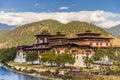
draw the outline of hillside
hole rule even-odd
[[[15,26],[12,26],[0,23],[0,30],[10,30],[11,28],[15,28]]]
[[[21,26],[15,29],[4,35],[4,39],[3,37],[2,41],[0,41],[0,47],[8,47],[22,45],[28,45],[34,43],[35,43],[35,39],[34,35],[37,34],[39,34],[41,31],[46,29],[47,30],[53,34],[58,31],[60,31],[68,35],[65,37],[75,37],[76,32],[77,33],[81,33],[89,29],[93,31],[93,32],[97,32],[102,33],[102,34],[107,36],[109,33],[102,29],[90,23],[75,21],[71,22],[67,24],[63,24],[57,21],[53,20],[43,20],[45,21],[41,21],[28,24]]]
[[[107,31],[118,37],[120,37],[120,23],[119,25],[111,27],[112,28],[106,29],[105,30]]]
[[[5,30],[0,30],[0,37],[8,32],[10,32]]]
[[[0,30],[0,42],[6,33],[7,34],[9,31],[3,30]]]

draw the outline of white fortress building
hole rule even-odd
[[[74,38],[66,38],[64,33],[63,35],[61,32],[57,32],[57,34],[53,35],[51,35],[48,31],[44,31],[40,33],[42,34],[35,35],[36,39],[36,43],[30,46],[25,45],[21,46],[18,46],[18,50],[15,61],[18,62],[23,63],[21,62],[26,62],[25,58],[26,58],[27,53],[30,51],[38,51],[39,57],[42,54],[44,54],[44,52],[49,51],[55,52],[56,54],[61,53],[65,53],[72,54],[75,58],[75,63],[72,65],[75,66],[85,67],[85,65],[83,61],[85,57],[85,56],[89,56],[90,58],[94,53],[95,55],[95,51],[99,48],[106,49],[110,46],[110,40],[113,38],[104,37],[106,36],[102,37],[100,33],[96,33],[92,32],[89,30],[86,31],[86,32],[78,34],[75,34],[78,36]]]

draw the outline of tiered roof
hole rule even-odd
[[[79,37],[74,38],[70,38],[70,40],[75,39],[113,39],[111,38],[101,36],[101,34],[99,33],[95,33],[89,30],[88,29],[85,33],[75,34]]]
[[[92,39],[107,39],[108,40],[113,38],[104,37],[100,35],[102,34],[98,33],[94,33],[89,30],[88,29],[85,33],[75,34],[78,36],[75,38],[68,38],[70,39],[66,38],[65,39],[65,34],[60,33],[62,32],[57,32],[57,34],[56,35],[52,35],[47,31],[45,30],[41,32],[42,33],[34,36],[38,37],[45,36],[46,37],[50,37],[47,39],[52,40],[59,40],[60,39],[67,40],[69,41],[65,43],[53,44],[49,43],[51,42],[43,43],[38,43],[34,44],[31,46],[22,46],[23,49],[28,50],[48,50],[52,48],[52,47],[59,46],[71,45],[72,47],[72,45],[75,46],[75,45],[78,46],[85,47],[89,47],[93,48],[96,46],[91,46],[90,44],[86,44],[83,42],[71,42],[71,40],[76,40],[77,38],[77,40]],[[40,47],[42,48],[38,47],[35,47],[40,45],[45,45],[45,47]],[[96,48],[98,47],[97,45]],[[105,47],[106,49],[106,46]]]
[[[89,30],[88,30],[84,33],[76,34],[78,37],[83,36],[100,36],[102,34],[98,33],[95,33]]]
[[[43,30],[40,34],[34,36],[51,36],[51,35],[47,30]]]
[[[49,38],[51,39],[66,39],[65,36],[66,35],[60,32],[56,32],[56,34],[51,36],[53,37]]]

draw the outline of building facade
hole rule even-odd
[[[75,34],[78,36],[74,38],[68,38],[64,37],[67,35],[60,33],[62,32],[58,32],[54,35],[52,35],[47,31],[40,32],[42,33],[38,35],[35,35],[36,39],[36,44],[34,44],[30,46],[22,45],[24,46],[18,46],[18,50],[17,55],[15,61],[18,62],[26,62],[25,58],[27,53],[27,52],[32,51],[38,51],[39,56],[45,52],[50,51],[55,52],[56,54],[60,53],[64,53],[73,54],[73,55],[75,58],[75,63],[72,65],[75,66],[85,67],[84,61],[83,61],[85,56],[89,56],[90,57],[94,54],[97,49],[97,48],[101,48],[106,49],[110,46],[110,41],[112,38],[105,37],[105,36],[103,37],[100,33],[96,33],[92,32],[89,30],[86,31],[86,32],[78,34]]]

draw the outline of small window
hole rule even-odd
[[[90,45],[92,45],[92,42],[90,42]]]
[[[89,53],[85,54],[88,55],[89,55]]]
[[[96,44],[97,45],[99,45],[98,41]]]
[[[97,68],[97,66],[94,66],[94,68]]]
[[[108,43],[105,44],[108,46]]]
[[[78,59],[78,56],[76,56],[76,59]]]
[[[81,57],[84,59],[85,59],[85,56]]]
[[[39,40],[39,43],[43,43],[43,40]]]

